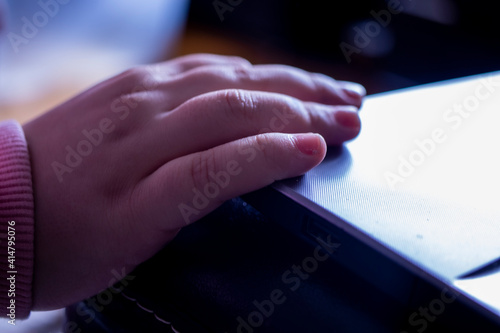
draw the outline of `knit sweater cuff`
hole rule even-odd
[[[34,203],[30,163],[27,144],[22,127],[15,121],[0,122],[0,316],[12,319],[21,319],[29,316],[32,303],[32,289],[34,257]]]

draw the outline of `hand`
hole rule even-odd
[[[336,81],[328,77],[281,65],[252,65],[242,58],[201,54],[183,57],[162,63],[135,68],[102,83],[61,105],[24,126],[31,157],[35,199],[35,245],[34,310],[59,308],[90,296],[110,286],[113,270],[128,272],[160,250],[182,227],[199,219],[227,200],[270,184],[276,180],[297,176],[319,164],[325,156],[327,144],[336,145],[355,137],[361,128],[357,112],[365,90],[355,83]]]

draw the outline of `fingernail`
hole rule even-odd
[[[345,83],[344,82],[343,90],[349,97],[354,98],[362,98],[366,95],[366,91],[364,87],[363,86],[356,83],[349,82]]]
[[[320,135],[310,133],[312,134],[298,134],[294,136],[296,146],[303,154],[311,156],[316,155],[320,152],[322,145],[322,139]]]
[[[351,110],[339,110],[335,112],[335,119],[337,123],[346,128],[359,129],[361,125],[361,122],[357,111]]]

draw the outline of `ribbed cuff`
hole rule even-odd
[[[0,122],[0,316],[12,319],[22,319],[28,317],[31,309],[32,301],[32,290],[34,255],[34,203],[30,163],[27,144],[22,127],[15,121]]]

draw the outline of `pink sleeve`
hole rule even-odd
[[[34,204],[30,162],[26,140],[21,126],[15,121],[0,122],[0,317],[12,317],[13,313],[15,319],[21,319],[29,316],[32,302],[32,292],[34,245]],[[9,241],[15,238],[15,242],[9,245]]]

